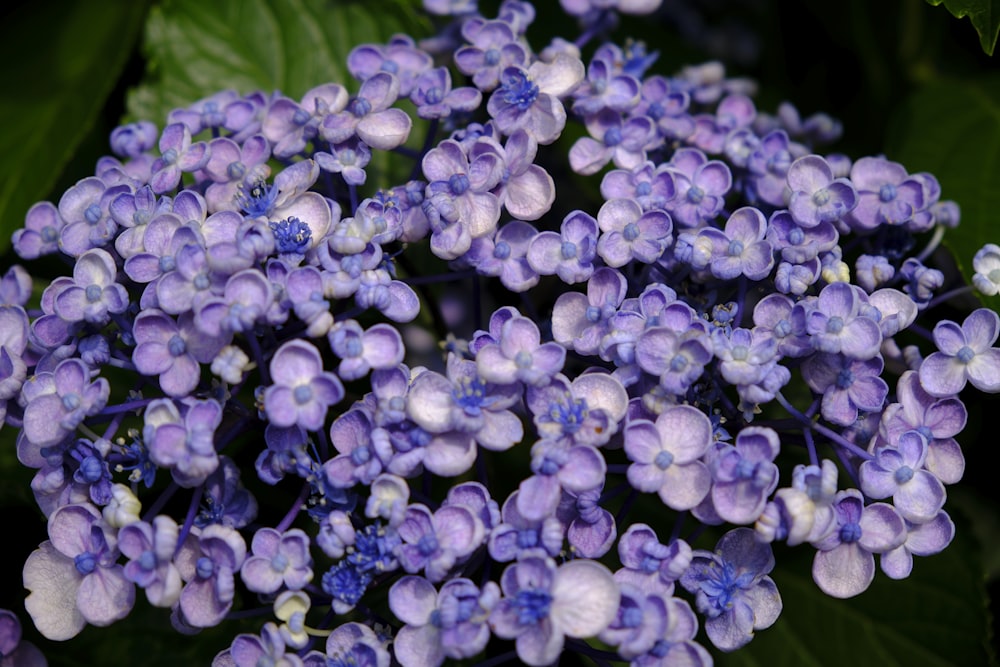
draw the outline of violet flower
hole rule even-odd
[[[515,639],[518,658],[529,665],[547,665],[555,662],[563,649],[566,637],[581,638],[595,635],[610,624],[617,612],[620,599],[619,588],[608,569],[595,561],[583,559],[574,560],[557,567],[551,558],[528,552],[523,558],[505,570],[501,579],[502,597],[493,609],[489,622],[494,634],[505,639]]]

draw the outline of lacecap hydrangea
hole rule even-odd
[[[6,268],[0,281],[0,419],[16,435],[18,459],[37,472],[31,486],[49,533],[23,566],[27,613],[44,637],[60,640],[123,620],[137,604],[162,607],[179,633],[222,628],[216,665],[436,665],[469,658],[551,665],[565,652],[638,665],[711,665],[710,650],[736,651],[780,618],[782,603],[771,542],[814,551],[813,575],[819,590],[840,599],[863,593],[877,575],[907,578],[915,560],[946,549],[956,530],[945,509],[947,488],[962,479],[963,390],[1000,391],[1000,318],[989,309],[975,309],[960,322],[934,319],[934,308],[952,295],[928,258],[959,215],[931,173],[913,173],[887,158],[824,153],[841,129],[830,117],[758,111],[751,81],[730,78],[717,62],[658,74],[655,53],[641,43],[612,41],[618,13],[654,13],[659,1],[561,0],[579,35],[534,45],[525,36],[536,14],[530,2],[504,0],[496,16],[480,15],[475,2],[424,2],[427,11],[451,19],[439,34],[356,46],[346,64],[355,81],[321,82],[298,100],[277,93],[224,91],[160,119],[122,125],[111,136],[112,153],[54,202],[36,203],[12,238],[15,252],[26,261],[54,254],[71,267],[32,296],[34,279],[22,265]],[[974,259],[976,289],[992,295],[1000,284],[1000,252],[989,244]],[[569,170],[591,183],[600,205],[574,209],[574,191],[553,178]],[[410,176],[390,184],[368,167],[377,152],[389,152]],[[225,635],[228,619],[256,613],[256,632]],[[20,625],[5,611],[3,656],[18,645]],[[565,156],[556,143],[569,123],[581,125]],[[777,463],[791,451],[803,461],[783,475]],[[647,517],[636,500],[667,508]]]

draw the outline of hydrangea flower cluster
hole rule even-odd
[[[946,487],[961,480],[965,462],[956,438],[966,423],[962,390],[1000,391],[1000,316],[980,308],[958,323],[929,315],[945,298],[943,273],[924,262],[959,214],[930,173],[913,173],[884,157],[852,158],[820,150],[840,132],[833,119],[758,111],[752,82],[729,78],[716,62],[665,75],[650,72],[657,56],[638,44],[604,41],[619,13],[649,13],[659,0],[562,0],[582,29],[578,40],[531,46],[524,35],[535,13],[528,1],[504,0],[496,18],[479,14],[474,2],[424,2],[454,23],[423,44],[405,36],[353,49],[347,65],[357,82],[322,83],[297,100],[278,94],[224,92],[171,113],[162,129],[147,120],[115,129],[110,155],[59,199],[32,206],[12,243],[22,260],[58,255],[72,266],[32,296],[33,278],[18,264],[0,278],[0,424],[17,432],[17,458],[37,472],[31,486],[49,533],[23,567],[27,612],[42,635],[58,641],[123,620],[138,603],[166,609],[181,633],[224,625],[233,614],[262,614],[258,632],[225,640],[214,665],[436,665],[482,655],[548,666],[565,651],[638,665],[712,665],[707,645],[733,652],[778,620],[782,607],[771,542],[814,550],[813,578],[821,591],[840,599],[863,593],[880,569],[888,578],[907,578],[917,557],[947,548],[955,529],[945,510]],[[564,128],[575,121],[586,131],[568,149],[568,166],[601,193],[597,210],[571,209],[552,176]],[[975,288],[990,295],[1000,286],[1000,250],[991,244],[975,257]],[[396,184],[367,169],[375,151],[390,152],[413,173]],[[21,628],[10,612],[1,612],[2,656],[13,656]],[[645,494],[676,519],[651,525],[632,506]],[[450,287],[471,305],[456,316],[444,301]],[[801,461],[787,478],[775,462],[791,450]],[[712,550],[692,546],[705,530],[719,539]]]

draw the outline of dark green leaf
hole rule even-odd
[[[902,162],[910,172],[929,171],[939,179],[942,189],[942,198],[955,200],[961,208],[961,222],[958,229],[946,232],[945,242],[953,251],[966,279],[971,279],[971,261],[975,252],[988,242],[1000,243],[1000,230],[997,226],[997,212],[1000,208],[1000,77],[993,75],[971,80],[937,80],[928,83],[911,96],[896,113],[889,141],[889,158]],[[989,305],[996,307],[1000,299],[991,299]]]
[[[412,2],[393,0],[322,2],[302,0],[225,0],[211,3],[198,0],[168,0],[149,14],[145,48],[150,60],[150,75],[128,98],[129,116],[161,123],[171,109],[185,106],[221,90],[234,89],[243,95],[259,89],[269,94],[275,89],[296,100],[310,89],[327,81],[350,85],[353,80],[346,68],[346,57],[352,48],[366,42],[383,43],[396,32],[426,33],[416,28]]]
[[[718,657],[720,667],[740,666],[793,667],[828,667],[877,665],[881,667],[975,665],[991,665],[995,660],[987,641],[989,625],[978,546],[967,524],[948,506],[958,528],[954,541],[944,552],[927,558],[915,558],[913,574],[907,580],[893,581],[878,570],[874,583],[863,595],[847,600],[832,599],[819,591],[811,578],[811,548],[802,546],[775,554],[779,566],[772,574],[782,594],[784,608],[775,626],[759,632],[749,645],[732,654]]]
[[[1000,0],[926,0],[934,6],[944,4],[948,11],[958,18],[968,17],[979,35],[982,48],[987,54],[992,55],[995,47],[1000,29]]]
[[[0,60],[4,69],[4,95],[0,97],[0,220],[0,253],[8,248],[11,232],[23,225],[25,213],[33,203],[48,197],[62,170],[82,140],[92,129],[96,119],[113,89],[139,35],[147,5],[143,1],[121,0],[94,3],[83,0],[60,2],[57,10],[44,3],[27,3],[5,18],[0,41]]]

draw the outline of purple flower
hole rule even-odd
[[[618,431],[619,422],[626,416],[628,395],[620,380],[608,373],[593,372],[580,375],[571,382],[563,375],[558,375],[545,387],[528,387],[526,401],[538,433],[542,438],[567,445],[584,444],[599,447],[607,443]]]
[[[496,196],[489,191],[501,181],[503,165],[501,155],[484,152],[467,156],[459,143],[453,140],[446,140],[427,153],[421,164],[423,172],[428,181],[425,205],[433,224],[432,247],[437,255],[445,259],[457,258],[467,250],[472,239],[492,234],[500,217],[500,203]]]
[[[566,537],[571,552],[577,556],[585,558],[600,558],[610,551],[617,536],[617,527],[614,518],[610,512],[600,506],[600,502],[603,488],[597,488],[576,493],[564,489],[559,505],[556,510],[556,516],[561,523],[566,526]]]
[[[887,443],[895,443],[901,435],[910,430],[916,430],[928,440],[928,447],[924,467],[946,484],[958,483],[964,473],[965,461],[962,451],[954,437],[965,428],[968,414],[964,404],[956,397],[937,398],[926,392],[922,386],[917,371],[905,371],[898,381],[896,392],[896,403],[889,404],[883,412],[879,427],[879,437]]]
[[[674,395],[684,395],[692,384],[701,377],[705,367],[713,358],[711,341],[705,331],[695,325],[682,334],[676,332],[668,326],[653,326],[646,329],[641,333],[635,344],[635,361],[641,369],[659,378],[659,384],[668,392]]]
[[[162,468],[171,470],[174,479],[180,486],[191,488],[199,485],[218,468],[219,462],[214,443],[215,430],[222,421],[222,407],[214,400],[185,399],[182,404],[185,408],[183,415],[171,399],[155,399],[148,404],[144,414],[143,441],[148,448],[151,461]]]
[[[59,241],[62,229],[66,223],[61,217],[56,207],[51,202],[39,202],[32,206],[26,213],[24,227],[15,230],[12,237],[13,248],[22,259],[35,259],[41,256],[59,251]]]
[[[314,154],[314,158],[321,169],[328,172],[341,174],[347,184],[356,186],[363,185],[367,179],[365,168],[371,160],[371,150],[368,145],[356,138],[351,138],[344,142],[332,145],[329,152],[318,152]]]
[[[180,182],[182,172],[191,172],[204,168],[210,157],[210,149],[205,142],[192,142],[192,133],[184,123],[173,123],[165,127],[160,137],[158,145],[161,155],[153,164],[150,186],[156,194],[161,194],[175,189]]]
[[[506,569],[500,579],[504,597],[493,608],[489,622],[495,635],[505,639],[515,639],[518,658],[527,664],[535,666],[552,664],[557,660],[564,646],[564,637],[581,638],[595,636],[610,625],[616,615],[620,601],[619,587],[606,567],[592,560],[580,559],[570,561],[558,567],[550,557],[530,553]]]
[[[658,134],[668,141],[687,140],[695,133],[695,121],[688,112],[691,101],[691,97],[687,91],[680,90],[663,76],[654,74],[642,80],[641,98],[633,113],[646,115],[656,121]]]
[[[981,391],[992,393],[1000,392],[1000,350],[992,346],[1000,333],[1000,317],[992,310],[981,307],[966,317],[961,326],[951,321],[945,320],[938,323],[933,330],[934,341],[938,350],[924,359],[919,368],[920,383],[928,393],[939,398],[958,394],[968,382]]]
[[[7,409],[7,402],[18,395],[27,376],[27,365],[23,357],[28,344],[29,319],[22,306],[4,305],[0,307],[0,425],[2,425]]]
[[[869,359],[877,356],[882,340],[882,334],[877,322],[862,311],[863,303],[855,287],[847,282],[833,282],[822,289],[814,307],[796,306],[805,309],[806,314],[805,318],[806,330],[812,338],[813,346],[820,351],[830,353],[841,353],[853,359]]]
[[[179,601],[179,609],[186,623],[197,628],[212,627],[220,623],[232,607],[235,597],[235,575],[242,565],[246,557],[246,545],[240,533],[230,527],[214,524],[200,530],[194,527],[178,551],[175,562],[185,583]]]
[[[647,652],[632,657],[631,664],[637,667],[666,667],[677,664],[688,665],[692,667],[708,667],[713,664],[711,654],[699,644],[693,641],[698,631],[697,618],[686,601],[676,598],[635,591],[635,599],[640,601],[637,606],[642,612],[641,634],[637,637],[632,636],[622,642],[618,650],[623,656],[645,645],[651,635],[656,640]],[[631,610],[622,605],[621,620],[626,629],[636,633],[637,628],[628,628],[627,624],[632,622]],[[623,589],[623,601],[626,594]]]
[[[519,220],[537,220],[550,210],[555,198],[555,188],[553,180],[543,167],[534,163],[537,151],[537,143],[531,135],[523,130],[517,130],[508,138],[506,143],[501,147],[498,142],[484,137],[476,141],[468,151],[473,160],[481,152],[498,154],[503,165],[500,181],[492,190],[500,203],[510,214]]]
[[[630,420],[625,430],[625,452],[632,463],[627,470],[628,482],[639,491],[658,493],[663,503],[675,510],[686,510],[697,506],[709,493],[712,475],[701,459],[712,441],[712,427],[707,415],[690,406],[676,406],[665,411],[657,417],[655,423],[642,419]]]
[[[277,158],[288,159],[304,151],[306,145],[316,137],[319,125],[329,116],[341,112],[348,102],[348,94],[345,88],[338,84],[330,83],[313,88],[304,95],[301,101],[301,105],[283,96],[275,95],[269,105],[261,126],[261,132],[272,145],[274,154]]]
[[[858,195],[850,181],[845,178],[834,178],[832,169],[825,159],[817,155],[808,155],[796,159],[788,169],[787,180],[791,193],[788,205],[790,214],[798,224],[805,228],[812,228],[823,223],[835,222],[854,209],[858,201]]]
[[[454,429],[473,435],[478,443],[490,450],[501,451],[508,449],[523,438],[523,427],[520,420],[509,408],[520,399],[521,392],[517,385],[497,386],[489,383],[479,376],[476,362],[460,359],[453,354],[448,357],[448,377],[433,371],[424,371],[414,378],[410,387],[406,406],[407,414],[418,425],[430,433],[443,433]]]
[[[123,527],[119,534],[119,549],[130,560],[124,567],[124,576],[144,590],[151,605],[170,608],[178,601],[182,587],[182,580],[173,560],[178,540],[178,526],[172,518],[166,515],[158,515],[153,519],[152,524],[141,521],[134,522]]]
[[[696,596],[697,610],[706,616],[705,630],[714,645],[724,651],[734,651],[753,640],[754,631],[770,627],[776,620],[782,609],[782,602],[776,586],[768,575],[774,565],[774,559],[770,546],[758,540],[753,530],[746,528],[737,528],[726,533],[718,542],[714,552],[695,550],[691,565],[680,580],[681,585]]]
[[[91,372],[84,362],[75,358],[69,358],[59,363],[53,371],[39,372],[22,386],[21,395],[25,403],[22,429],[25,438],[37,447],[45,447],[58,444],[65,438],[71,435],[87,416],[93,415],[104,409],[110,394],[110,385],[106,378],[97,378],[91,381]]]
[[[304,663],[295,653],[286,653],[286,642],[282,632],[273,622],[268,622],[261,628],[260,636],[243,633],[236,636],[230,647],[216,656],[212,663],[213,667],[237,667],[244,665],[270,664],[282,667],[301,667]]]
[[[913,567],[913,556],[929,556],[943,551],[951,542],[955,534],[955,526],[946,512],[940,511],[929,521],[915,524],[908,521],[904,521],[907,531],[905,541],[899,547],[880,554],[880,567],[885,574],[894,579],[902,579],[908,577]]]
[[[587,69],[587,77],[573,94],[574,100],[572,110],[582,116],[590,116],[604,109],[608,109],[618,112],[630,112],[640,100],[640,84],[634,76],[619,70],[614,61],[614,54],[606,50],[595,54]]]
[[[842,355],[818,353],[806,359],[802,367],[803,378],[814,392],[822,395],[821,413],[825,419],[842,426],[849,426],[857,421],[859,411],[880,412],[888,392],[888,386],[881,376],[884,365],[881,356],[862,361],[850,359]]]
[[[103,521],[97,508],[87,505],[66,505],[54,511],[48,521],[48,539],[28,557],[23,570],[24,585],[30,592],[24,604],[39,631],[48,639],[60,641],[74,637],[88,624],[106,626],[127,616],[134,605],[135,587],[125,576],[121,565],[116,564],[118,554],[115,530]]]
[[[510,384],[514,382],[523,382],[530,385],[540,386],[548,383],[553,376],[562,369],[566,354],[565,348],[554,342],[540,343],[540,335],[537,325],[526,317],[517,316],[505,322],[501,328],[499,341],[485,345],[479,349],[476,359],[479,375],[488,382],[499,384]]]
[[[739,432],[733,445],[717,441],[705,457],[706,463],[711,471],[713,481],[710,495],[711,507],[708,511],[708,518],[712,510],[723,520],[736,524],[750,524],[757,520],[764,509],[767,499],[778,484],[778,468],[773,462],[780,450],[780,441],[777,433],[768,427],[746,426]],[[695,510],[696,515],[702,513],[703,507]]]
[[[384,150],[390,150],[403,144],[408,137],[412,124],[410,117],[402,110],[391,108],[400,95],[400,80],[389,72],[381,71],[364,80],[356,96],[349,101],[344,110],[326,116],[319,130],[324,139],[334,144],[345,142],[356,134],[360,139],[373,148]]]
[[[701,229],[695,238],[691,264],[697,269],[708,268],[715,277],[724,280],[731,280],[741,275],[751,280],[762,280],[769,275],[774,265],[773,248],[765,239],[767,223],[762,213],[754,207],[742,207],[734,212],[727,220],[724,230],[708,227]]]
[[[601,266],[592,274],[587,283],[587,295],[576,292],[564,292],[559,295],[553,308],[552,319],[552,330],[555,341],[565,346],[572,347],[578,354],[591,355],[597,352],[605,336],[611,333],[610,324],[626,296],[628,286],[628,282],[624,275],[616,269]]]
[[[270,374],[273,383],[264,391],[264,408],[270,421],[277,426],[291,426],[296,424],[307,430],[315,431],[322,428],[328,407],[343,399],[344,389],[336,375],[324,370],[322,360],[318,351],[311,343],[300,339],[293,339],[283,344],[275,353],[270,363]]]
[[[489,556],[500,563],[514,561],[523,550],[535,548],[544,550],[549,556],[555,557],[562,551],[566,528],[556,517],[551,515],[536,519],[530,519],[522,515],[518,508],[518,500],[519,491],[515,490],[504,503],[502,510],[502,521],[490,531],[488,545]]]
[[[633,199],[613,199],[606,202],[599,211],[597,217],[598,224],[603,233],[598,241],[597,252],[609,267],[620,267],[634,260],[648,264],[656,261],[673,240],[671,236],[672,224],[670,217],[665,211],[655,210],[643,211],[639,203]]]
[[[933,519],[942,508],[946,498],[944,486],[931,472],[923,469],[928,449],[926,438],[917,431],[908,431],[900,436],[895,444],[875,448],[873,459],[862,462],[859,469],[860,488],[865,495],[876,500],[892,497],[893,505],[904,519],[913,523],[924,523]]]
[[[32,642],[23,640],[21,624],[17,616],[12,612],[6,609],[0,609],[0,652],[6,667],[46,667],[48,663],[44,655]]]
[[[206,203],[211,213],[223,210],[239,210],[236,198],[240,187],[267,179],[270,174],[270,168],[267,163],[271,155],[271,144],[262,134],[250,136],[242,145],[227,137],[220,137],[212,140],[209,144],[211,156],[204,168],[205,173],[214,182],[207,187],[205,194]]]
[[[759,334],[752,330],[741,328],[733,329],[728,336],[722,328],[713,330],[712,341],[715,355],[719,360],[719,371],[725,381],[734,385],[751,385],[763,382],[777,358],[776,343],[775,339],[765,334]]]
[[[531,469],[534,474],[521,482],[517,501],[520,514],[530,520],[540,520],[555,513],[561,500],[563,491],[579,494],[599,489],[604,483],[607,465],[603,456],[597,448],[589,445],[567,445],[544,439],[535,444],[532,449]]]
[[[405,35],[394,35],[386,45],[364,44],[354,48],[348,55],[347,66],[352,75],[363,82],[382,71],[394,74],[399,80],[401,97],[410,95],[420,75],[432,68],[433,61],[430,55],[416,46],[412,38]]]
[[[499,130],[508,135],[519,129],[524,129],[540,144],[547,145],[556,140],[563,130],[566,120],[566,113],[560,99],[571,93],[584,78],[584,65],[579,59],[566,54],[558,54],[552,62],[536,61],[525,70],[518,66],[510,66],[504,69],[500,78],[501,84],[490,97],[487,107]]]
[[[258,593],[273,594],[283,587],[289,590],[299,590],[312,580],[313,574],[311,567],[312,561],[309,551],[310,539],[302,530],[296,528],[281,533],[273,528],[263,527],[255,532],[251,545],[252,554],[242,563],[240,574],[249,589]]]
[[[116,282],[117,270],[114,259],[106,250],[95,248],[82,253],[77,259],[73,271],[73,284],[60,290],[54,301],[55,313],[69,323],[83,321],[100,326],[106,324],[112,316],[124,312],[129,304],[129,296],[124,286]]]
[[[562,222],[559,233],[548,231],[539,233],[530,243],[527,255],[528,263],[534,271],[542,275],[556,274],[566,283],[573,284],[587,280],[594,272],[599,229],[597,221],[590,215],[582,211],[572,211]]]
[[[468,87],[452,88],[451,77],[448,69],[443,66],[425,71],[417,78],[409,95],[410,99],[417,107],[417,115],[422,118],[429,119],[448,118],[453,112],[472,111],[479,107],[483,96],[478,89]]]
[[[816,542],[828,536],[835,529],[835,515],[833,504],[837,490],[838,467],[831,461],[825,458],[820,465],[797,465],[793,470],[792,486],[776,490],[773,501],[768,502],[754,526],[758,536],[766,541],[785,540],[791,546],[807,542]]]
[[[654,121],[643,115],[624,120],[618,112],[606,109],[586,118],[586,126],[591,137],[580,137],[569,150],[570,167],[579,174],[590,175],[598,173],[609,161],[613,161],[615,166],[624,169],[633,169],[643,164],[646,160],[646,151],[656,145],[656,127]]]
[[[749,173],[748,184],[749,198],[777,207],[785,204],[786,177],[793,159],[795,147],[790,142],[787,134],[781,129],[770,132],[761,138],[747,158],[746,166]]]
[[[675,197],[675,186],[670,172],[663,166],[658,166],[648,160],[630,170],[618,169],[611,170],[604,175],[600,187],[601,195],[607,200],[622,198],[635,200],[646,211],[665,208],[667,202]]]
[[[335,487],[348,488],[357,483],[370,484],[382,471],[392,453],[377,445],[381,442],[367,410],[356,408],[347,411],[335,419],[330,429],[330,439],[339,454],[325,463],[323,469],[327,481]]]
[[[399,563],[409,574],[424,570],[428,581],[437,582],[444,580],[452,568],[466,560],[485,540],[485,528],[477,516],[466,507],[459,505],[446,505],[432,513],[425,505],[413,504],[408,507],[398,530],[403,543],[398,550]]]
[[[341,359],[337,374],[346,381],[359,379],[373,369],[392,369],[402,362],[405,350],[399,332],[391,325],[380,322],[363,331],[355,320],[347,320],[336,323],[329,331],[328,338],[332,351]]]
[[[690,566],[692,555],[691,547],[684,540],[672,540],[668,546],[660,543],[654,530],[645,523],[633,523],[622,536],[618,545],[618,554],[623,566],[614,576],[619,583],[630,584],[648,592],[670,596],[674,590],[674,584]]]
[[[201,364],[210,362],[228,341],[223,337],[206,336],[195,327],[194,318],[191,314],[181,315],[177,321],[159,310],[151,309],[141,312],[135,319],[132,332],[136,345],[131,356],[138,372],[149,377],[157,377],[161,388],[168,396],[183,397],[194,391],[201,379]]]
[[[725,197],[732,185],[732,175],[725,163],[715,160],[709,161],[702,151],[691,148],[683,148],[676,151],[668,164],[675,185],[676,197],[667,202],[666,206],[675,222],[689,228],[695,228],[712,219],[723,209]]]
[[[82,180],[65,192],[60,199],[58,213],[64,223],[59,230],[59,248],[65,253],[77,258],[88,250],[107,245],[114,237],[117,231],[117,224],[110,214],[111,203],[120,195],[131,190],[128,185],[109,186],[99,178],[90,177]],[[29,215],[35,211],[29,211]]]
[[[527,259],[528,248],[538,232],[531,224],[518,220],[512,220],[501,227],[493,238],[485,237],[474,239],[463,259],[473,265],[479,274],[498,277],[502,285],[513,292],[524,292],[539,283],[539,274],[532,269]]]
[[[367,626],[354,622],[349,622],[337,627],[327,639],[325,656],[314,651],[307,654],[302,663],[307,667],[327,667],[331,665],[355,665],[367,667],[389,667],[391,658],[384,642]]]
[[[914,177],[909,177],[903,166],[881,157],[863,157],[853,163],[850,174],[850,179],[857,191],[858,204],[845,219],[846,223],[858,231],[870,231],[882,224],[893,225],[901,225],[908,222],[916,212],[924,207],[924,190],[919,180]]]
[[[821,221],[810,227],[798,224],[786,210],[780,210],[773,213],[768,222],[766,237],[774,249],[780,252],[783,260],[797,264],[802,264],[813,260],[822,253],[833,249],[840,237],[832,223]]]
[[[122,157],[137,157],[143,153],[152,149],[156,144],[158,132],[155,124],[149,121],[139,121],[139,122],[122,125],[112,130],[110,138],[110,145],[113,152]]]
[[[482,651],[490,637],[490,629],[487,623],[490,613],[500,597],[500,588],[493,582],[487,582],[481,591],[470,579],[458,578],[447,581],[438,593],[428,580],[415,576],[403,576],[389,589],[389,608],[405,624],[394,637],[395,658],[405,667],[437,667],[447,658],[459,660],[472,657]]]
[[[892,506],[884,503],[875,503],[865,506],[860,492],[854,488],[838,492],[834,504],[836,523],[835,529],[826,537],[815,544],[818,549],[813,562],[812,572],[814,580],[821,590],[832,597],[847,598],[860,594],[868,588],[874,578],[875,570],[874,553],[882,554],[897,548],[905,542],[906,531],[903,519]]]
[[[455,64],[459,71],[471,78],[478,89],[491,92],[500,82],[501,73],[509,67],[514,66],[521,67],[527,62],[527,53],[525,47],[518,41],[513,28],[510,23],[500,20],[478,21],[473,19],[465,22],[462,28],[462,34],[470,44],[460,47],[454,54]]]

